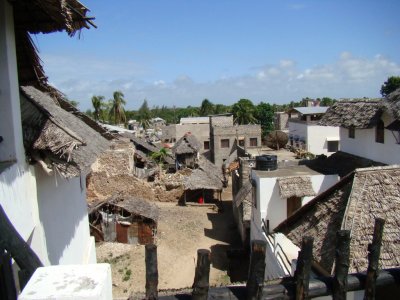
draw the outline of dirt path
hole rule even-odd
[[[223,193],[223,213],[208,207],[187,207],[178,206],[174,203],[156,203],[160,208],[160,215],[158,227],[158,255],[159,289],[178,289],[190,287],[193,283],[197,254],[197,250],[202,248],[211,250],[211,258],[212,264],[210,272],[210,284],[217,285],[231,283],[228,274],[228,260],[226,252],[230,244],[241,244],[233,222],[232,213],[230,187],[227,191]],[[145,269],[144,246],[138,246],[114,243],[103,243],[97,246],[97,256],[99,262],[108,262],[112,264],[113,288],[113,298],[126,298],[132,293],[141,293],[145,291]]]

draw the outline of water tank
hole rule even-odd
[[[262,155],[256,157],[256,170],[270,171],[278,169],[277,168],[277,155]]]

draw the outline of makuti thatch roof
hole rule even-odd
[[[94,19],[86,16],[88,9],[78,1],[74,0],[15,0],[10,2],[13,8],[14,16],[16,49],[17,55],[19,81],[20,85],[32,85],[41,90],[52,93],[53,89],[47,83],[47,78],[45,74],[35,47],[29,34],[43,33],[47,33],[66,30],[69,35],[72,36],[83,28],[95,27],[92,21]]]
[[[240,189],[233,199],[233,202],[236,207],[240,207],[241,204],[243,204],[243,209],[242,213],[243,217],[243,221],[250,221],[251,219],[252,204],[252,185],[250,181],[247,181]]]
[[[314,240],[313,250],[314,260],[327,271],[332,273],[334,264],[336,237],[336,231],[343,229],[351,230],[350,257],[350,265],[349,272],[361,272],[367,269],[368,244],[372,241],[374,222],[375,218],[379,217],[386,220],[383,235],[383,239],[379,263],[381,268],[400,267],[400,165],[389,166],[358,169],[344,178],[326,191],[316,197],[279,225],[273,231],[285,233],[296,245],[300,246],[302,238],[306,236],[312,236]]]
[[[203,170],[201,169],[193,169],[193,170],[190,175],[183,180],[184,190],[199,190],[203,189],[210,190],[222,190],[223,186],[222,182],[217,178],[213,176],[212,176]]]
[[[326,126],[338,126],[346,128],[350,128],[352,127],[362,129],[374,127],[380,118],[385,108],[384,101],[381,99],[373,99],[369,100],[365,99],[358,99],[356,100],[345,100],[337,102],[329,108],[318,124]]]
[[[395,120],[400,121],[400,88],[397,89],[397,90],[391,93],[386,97],[386,102],[385,100],[386,106],[389,112],[393,117]]]
[[[55,169],[63,176],[68,178],[78,176],[88,170],[99,154],[109,148],[109,142],[98,133],[77,117],[58,106],[54,100],[48,95],[31,86],[21,87],[21,113],[25,148],[28,155],[34,161],[47,164],[48,169]]]
[[[129,138],[130,140],[134,145],[136,149],[140,151],[141,156],[144,154],[148,156],[155,152],[158,152],[161,148],[155,146],[146,141],[145,139],[136,137],[136,136],[131,133],[127,132],[123,132],[119,134],[124,137]],[[165,163],[172,165],[175,165],[175,161],[170,154],[167,154],[164,158]]]
[[[294,196],[298,197],[311,196],[315,196],[316,194],[312,186],[311,178],[308,176],[296,176],[294,177],[282,177],[277,179],[278,184],[280,192],[281,198],[289,198]]]
[[[184,179],[183,184],[185,190],[194,190],[203,189],[218,190],[222,190],[223,186],[224,176],[223,178],[222,170],[203,156],[201,155],[198,161],[198,168],[191,171],[190,175]]]
[[[104,205],[113,205],[117,207],[121,207],[129,213],[141,216],[152,220],[157,222],[159,217],[159,210],[158,206],[154,203],[136,197],[130,196],[125,195],[123,196],[114,196],[109,199],[102,205],[98,208],[104,207]]]
[[[193,154],[198,153],[201,148],[201,144],[200,143],[195,136],[189,133],[186,133],[185,135],[178,140],[172,148],[172,152],[176,155],[185,154]]]

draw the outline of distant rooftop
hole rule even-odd
[[[185,117],[187,118],[182,118],[180,119],[180,123],[181,125],[186,124],[209,124],[209,117]]]
[[[284,165],[278,167],[278,169],[271,171],[255,170],[254,168],[253,171],[258,177],[263,178],[275,178],[282,177],[295,176],[299,176],[310,175],[308,176],[316,175],[320,175],[322,174],[304,165],[294,165],[291,163],[286,166]]]
[[[305,115],[312,114],[325,114],[329,107],[325,107],[315,106],[313,107],[295,107],[290,110],[294,110],[300,113],[301,114]]]

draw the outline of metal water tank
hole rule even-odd
[[[256,170],[270,171],[278,169],[277,168],[277,155],[262,155],[256,157]]]

